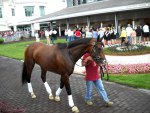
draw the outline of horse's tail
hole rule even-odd
[[[26,79],[27,75],[27,67],[25,62],[23,63],[22,76],[22,84],[25,84],[27,81],[27,77]]]

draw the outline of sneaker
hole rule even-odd
[[[106,102],[106,106],[109,107],[113,105],[113,102],[109,101],[110,102]]]
[[[89,105],[93,105],[93,102],[90,100],[86,100],[86,104]]]

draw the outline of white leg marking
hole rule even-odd
[[[55,101],[60,101],[60,97],[59,96],[62,90],[61,88],[58,88],[56,92]]]
[[[31,85],[31,83],[27,83],[28,87],[28,91],[31,93],[33,93],[32,83]]]
[[[61,88],[58,88],[56,92],[56,96],[59,96],[62,90]]]
[[[72,95],[70,95],[68,96],[69,106],[72,107],[74,106],[74,102],[73,101]]]
[[[27,83],[29,93],[31,93],[31,97],[34,98],[36,98],[36,96],[33,91],[32,84],[31,83]]]
[[[44,84],[44,85],[46,89],[48,94],[51,96],[52,96],[52,91],[50,87],[46,81]]]

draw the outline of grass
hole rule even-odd
[[[121,84],[134,87],[137,88],[139,88],[150,89],[150,73],[146,74],[134,74],[120,75],[110,75],[109,77],[109,81],[115,82]],[[104,80],[106,80],[106,76],[105,75]]]
[[[150,54],[150,47],[145,47],[141,49],[137,50],[127,51],[117,51],[113,50],[113,47],[109,47],[111,48],[105,48],[104,50],[105,54],[109,55],[113,55],[118,56],[116,55],[125,56],[137,55],[146,54]],[[114,46],[114,48],[115,48],[115,47]]]
[[[4,56],[20,60],[24,59],[24,51],[27,46],[27,45],[31,44],[35,42],[35,39],[34,41],[30,41],[20,42],[16,42],[8,44],[0,44],[0,56]],[[56,43],[61,43],[59,42],[63,43],[66,43],[65,39],[60,39],[56,40]],[[46,43],[46,40],[41,40],[42,43]]]
[[[112,81],[118,83],[123,84],[134,87],[139,88],[141,88],[150,89],[150,74],[131,74],[129,75],[110,75],[110,81]],[[4,56],[20,60],[24,59],[24,51],[27,46],[28,45],[35,42],[35,40],[33,41],[17,42],[12,43],[8,44],[0,44],[0,56]],[[65,39],[61,38],[63,39],[58,39],[57,38],[56,43],[66,43]],[[41,40],[41,42],[46,43],[46,40]]]

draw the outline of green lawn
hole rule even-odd
[[[116,82],[122,84],[129,85],[127,86],[132,86],[137,88],[141,88],[150,89],[150,73],[148,74],[133,74],[122,76],[124,75],[110,75],[110,81]],[[24,51],[27,46],[28,45],[34,42],[35,42],[35,40],[33,41],[17,42],[9,44],[0,44],[0,56],[5,56],[16,59],[21,60],[25,59],[24,58]],[[63,39],[58,39],[57,38],[56,43],[61,43],[59,42],[66,43],[65,39],[61,38]],[[41,42],[46,43],[46,40],[41,40]]]
[[[135,74],[121,75],[111,75],[110,73],[109,77],[110,75],[109,80],[110,81],[126,85],[131,86],[137,88],[139,88],[150,89],[150,73],[146,73],[148,74]],[[106,76],[103,78],[106,79]]]
[[[16,42],[9,44],[0,44],[0,56],[5,56],[16,59],[20,60],[24,59],[24,51],[27,46],[28,45],[33,43],[36,41],[27,41],[23,42]],[[61,43],[59,42],[66,43],[65,39],[60,39],[56,40],[56,43]],[[41,40],[42,43],[46,43],[46,40]]]

